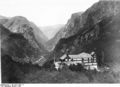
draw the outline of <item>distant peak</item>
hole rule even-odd
[[[0,15],[0,19],[5,19],[7,17]]]
[[[28,21],[28,19],[22,16],[14,16],[16,17],[12,17],[12,19],[24,21]]]
[[[18,18],[27,19],[25,17],[21,16],[16,16],[13,18]]]
[[[120,0],[98,0],[101,1],[120,1]]]
[[[75,12],[77,13],[73,13],[72,16],[72,17],[77,16],[81,16],[83,12]]]

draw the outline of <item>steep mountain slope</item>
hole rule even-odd
[[[96,3],[90,8],[79,16],[80,15],[75,15],[77,16],[75,20],[74,22],[73,20],[73,25],[71,24],[69,25],[74,27],[71,28],[65,29],[69,31],[65,34],[65,38],[61,39],[57,45],[56,46],[54,51],[56,54],[56,56],[60,56],[66,52],[67,51],[69,51],[70,54],[76,54],[84,51],[87,52],[95,51],[97,54],[97,56],[99,64],[100,65],[104,62],[116,61],[119,59],[120,45],[119,39],[120,39],[120,2],[118,1],[103,1],[103,0]],[[72,33],[72,37],[71,35]]]
[[[37,27],[34,23],[30,22],[30,24],[33,28],[33,32],[37,41],[40,43],[44,44],[43,45],[48,41],[48,37],[42,32],[40,28]]]
[[[5,28],[4,26],[0,24],[0,33],[1,31],[0,35],[1,49],[1,68],[2,74],[1,72],[2,76],[2,83],[20,83],[25,78],[24,76],[30,72],[31,73],[37,71],[35,70],[40,70],[40,67],[36,66],[38,65],[33,65],[33,63],[41,57],[42,54],[43,56],[44,50],[44,49],[37,47],[39,48],[34,47],[29,40],[26,39],[23,35],[24,34],[18,33],[14,33]]]
[[[3,25],[7,28],[12,32],[19,33],[23,34],[25,38],[29,40],[33,45],[34,43],[34,46],[39,47],[39,46],[44,47],[43,45],[47,40],[46,36],[40,31],[40,30],[34,23],[30,22],[25,18],[21,16],[18,16],[10,18],[7,22],[6,21]]]
[[[78,32],[78,30],[83,26],[80,26],[81,22],[80,19],[81,21],[82,12],[80,12],[72,14],[71,18],[69,19],[66,25],[64,30],[65,34],[64,33],[64,38],[68,38],[68,37],[72,36]]]
[[[72,14],[71,18],[68,20],[67,24],[60,28],[59,30],[52,39],[49,40],[46,44],[47,48],[49,51],[53,51],[56,45],[61,38],[66,38],[71,36],[75,34],[76,34],[79,29],[79,24],[77,24],[77,27],[76,24],[79,19],[79,18],[82,14],[82,12],[78,12],[80,13],[76,13]],[[76,27],[74,27],[75,25]]]
[[[47,50],[49,51],[53,51],[54,48],[58,41],[63,37],[63,33],[64,27],[62,27],[55,35],[55,36],[46,43]]]
[[[2,51],[1,55],[9,55],[14,61],[26,63],[24,62],[28,63],[26,62],[32,62],[32,59],[39,58],[42,54],[42,52],[43,54],[42,49],[38,48],[36,48],[33,46],[31,44],[27,39],[25,39],[23,35],[19,33],[13,33],[11,32],[7,29],[1,25],[0,24],[1,38],[1,53]]]

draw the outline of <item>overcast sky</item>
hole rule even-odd
[[[71,14],[77,12],[84,11],[96,2],[99,0],[0,0],[0,15],[9,17],[16,16],[23,16],[27,18],[28,20],[32,21],[39,26],[46,26],[60,24],[66,24],[67,20],[70,18]]]

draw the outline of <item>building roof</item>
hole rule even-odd
[[[89,54],[84,52],[76,55],[67,55],[71,58],[85,58],[83,59],[87,58],[91,58],[93,57]],[[61,57],[60,58],[60,59],[64,59],[68,56],[65,54]]]
[[[60,58],[60,59],[64,59],[68,56],[65,54],[61,57]]]

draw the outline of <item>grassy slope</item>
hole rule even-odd
[[[80,71],[82,72],[78,71],[79,72],[68,70],[70,69],[63,70],[59,72],[54,70],[51,71],[43,69],[44,70],[39,70],[34,73],[31,72],[31,73],[25,75],[25,77],[22,81],[22,82],[27,83],[116,83],[120,82],[119,77],[120,79],[120,74],[119,74],[120,72],[114,73],[116,72],[105,72],[101,73],[93,71]]]

